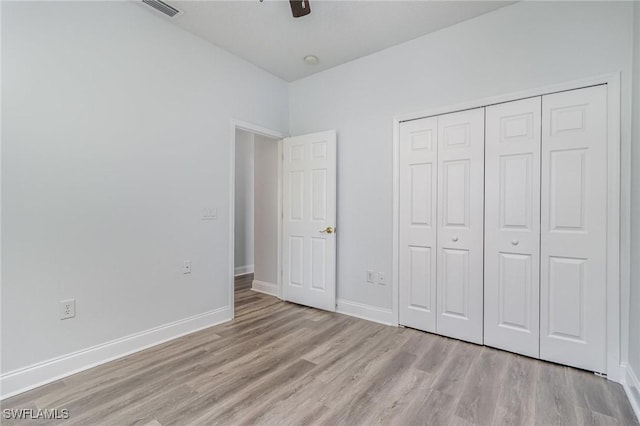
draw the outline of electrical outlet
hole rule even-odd
[[[185,260],[183,264],[183,274],[190,274],[191,272],[191,261],[189,260]]]
[[[371,270],[367,270],[366,272],[367,282],[372,283],[373,283],[376,281],[375,272]]]
[[[381,272],[380,271],[377,275],[377,283],[380,285],[385,285],[386,283],[385,278],[385,274]]]
[[[59,318],[62,320],[75,317],[75,299],[67,299],[59,302]]]

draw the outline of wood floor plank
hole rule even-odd
[[[538,370],[537,384],[536,389],[536,400],[535,415],[536,423],[541,423],[550,425],[573,424],[577,424],[576,407],[576,402],[566,373],[567,367],[547,363]]]
[[[102,417],[102,421],[106,424],[116,425],[127,424],[133,425],[160,424],[156,417],[157,413],[166,407],[171,407],[195,396],[196,392],[190,386],[184,385],[175,387],[170,385],[164,388],[139,399],[137,402],[129,403],[122,407],[106,414]]]
[[[366,340],[362,346],[355,350],[348,356],[341,358],[338,362],[332,363],[320,364],[316,377],[328,385],[317,397],[322,404],[334,407],[344,405],[349,398],[359,396],[354,392],[358,389],[362,390],[366,389],[368,382],[387,367],[388,362],[398,352],[394,351],[404,342],[400,336],[386,335],[388,330],[383,330],[379,338],[373,338]],[[341,399],[335,398],[336,394],[343,395]]]
[[[434,374],[443,369],[450,354],[456,342],[455,340],[439,336],[427,335],[433,337],[431,343],[422,354],[421,358],[417,364],[417,368],[421,369],[424,371]]]
[[[520,356],[511,353],[506,368],[505,375],[499,385],[500,391],[496,405],[495,423],[502,425],[534,425],[535,399],[537,370],[542,363]]]
[[[45,398],[65,391],[66,386],[64,382],[60,380],[42,386],[28,392],[23,393],[8,399],[0,401],[0,408],[9,408],[22,407],[31,404],[36,408],[38,407],[37,401],[42,398]]]
[[[617,419],[597,412],[581,406],[576,406],[576,413],[578,424],[585,426],[615,426],[622,425]]]
[[[344,318],[316,333],[300,333],[278,347],[272,346],[271,356],[260,356],[255,359],[251,369],[244,373],[238,368],[226,368],[210,379],[215,385],[202,381],[198,386],[194,386],[201,395],[196,399],[183,406],[176,407],[171,415],[165,418],[157,417],[162,424],[175,424],[182,423],[186,417],[199,417],[213,404],[220,405],[234,396],[241,397],[241,392],[255,380],[260,380],[270,374],[275,370],[294,363],[299,360],[308,347],[339,331],[343,326]]]
[[[375,409],[370,411],[367,417],[363,420],[372,425],[384,425],[391,424],[397,419],[404,417],[409,421],[413,419],[412,413],[415,408],[410,404],[416,399],[416,395],[425,394],[429,394],[434,377],[430,374],[412,367],[410,367],[399,373],[397,379],[386,388],[385,391],[377,393],[372,401],[375,405]],[[401,421],[397,424],[407,424]]]
[[[610,417],[614,416],[616,409],[613,402],[610,398],[610,393],[607,392],[606,383],[600,378],[588,372],[575,369],[567,369],[567,375],[569,380],[572,385],[572,389],[576,403],[581,407],[604,415]]]
[[[465,379],[474,360],[480,353],[481,347],[461,341],[456,341],[453,345],[450,355],[444,365],[444,370],[447,374],[440,374],[433,387],[440,392],[459,397],[462,393],[464,389]]]
[[[427,397],[421,410],[418,412],[413,420],[409,420],[408,424],[425,425],[458,425],[458,422],[454,422],[454,418],[453,414],[455,410],[458,399],[457,397],[432,389],[432,390]]]
[[[404,371],[414,363],[416,356],[407,352],[399,351],[386,360],[376,372],[361,382],[359,387],[354,389],[355,393],[352,398],[344,398],[344,403],[340,405],[333,415],[326,419],[329,423],[340,425],[349,425],[354,424],[360,421],[365,421],[371,415],[371,411],[380,407],[376,405],[376,396],[381,390],[392,386],[394,381],[398,379]]]
[[[251,413],[258,411],[256,408],[260,407],[265,400],[273,401],[269,399],[270,393],[280,393],[285,392],[289,385],[295,382],[302,377],[316,365],[302,358],[285,368],[281,368],[276,371],[257,383],[253,383],[243,390],[241,397],[232,399],[218,407],[214,407],[208,410],[200,417],[194,420],[195,423],[204,424],[235,424],[239,419],[248,417],[251,422]]]
[[[74,375],[1,402],[0,408],[69,409],[72,417],[66,420],[28,422],[3,419],[3,424],[112,425],[162,426],[192,424],[251,425],[461,425],[638,425],[621,386],[586,372],[406,328],[396,328],[281,301],[274,297],[250,290],[253,275],[249,274],[237,278],[235,320],[185,336]]]
[[[464,387],[455,414],[459,418],[472,422],[483,424],[492,424],[500,390],[500,384],[506,371],[505,367],[511,354],[487,347],[483,347],[471,366],[465,380]]]
[[[607,392],[609,392],[616,408],[616,414],[614,417],[621,420],[625,425],[640,425],[640,420],[634,414],[633,410],[622,386],[619,384],[607,382]]]

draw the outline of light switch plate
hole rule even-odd
[[[218,209],[216,208],[203,208],[202,211],[201,220],[217,220],[218,216]]]

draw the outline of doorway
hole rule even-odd
[[[336,290],[337,140],[334,130],[292,137],[287,137],[277,132],[243,122],[233,120],[231,124],[229,224],[229,306],[234,306],[235,274],[255,274],[250,278],[252,290],[272,295],[284,300],[335,312]]]
[[[233,235],[230,235],[233,257],[233,284],[231,288],[231,302],[233,307],[233,295],[238,285],[245,290],[247,286],[254,291],[279,297],[279,255],[280,251],[279,242],[280,187],[279,178],[279,144],[280,138],[276,133],[257,130],[251,126],[236,126],[234,127],[233,160],[233,198],[232,202],[233,212]]]

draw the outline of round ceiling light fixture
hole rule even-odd
[[[318,57],[314,55],[308,55],[304,57],[304,62],[309,65],[314,65],[318,63],[319,61]]]

